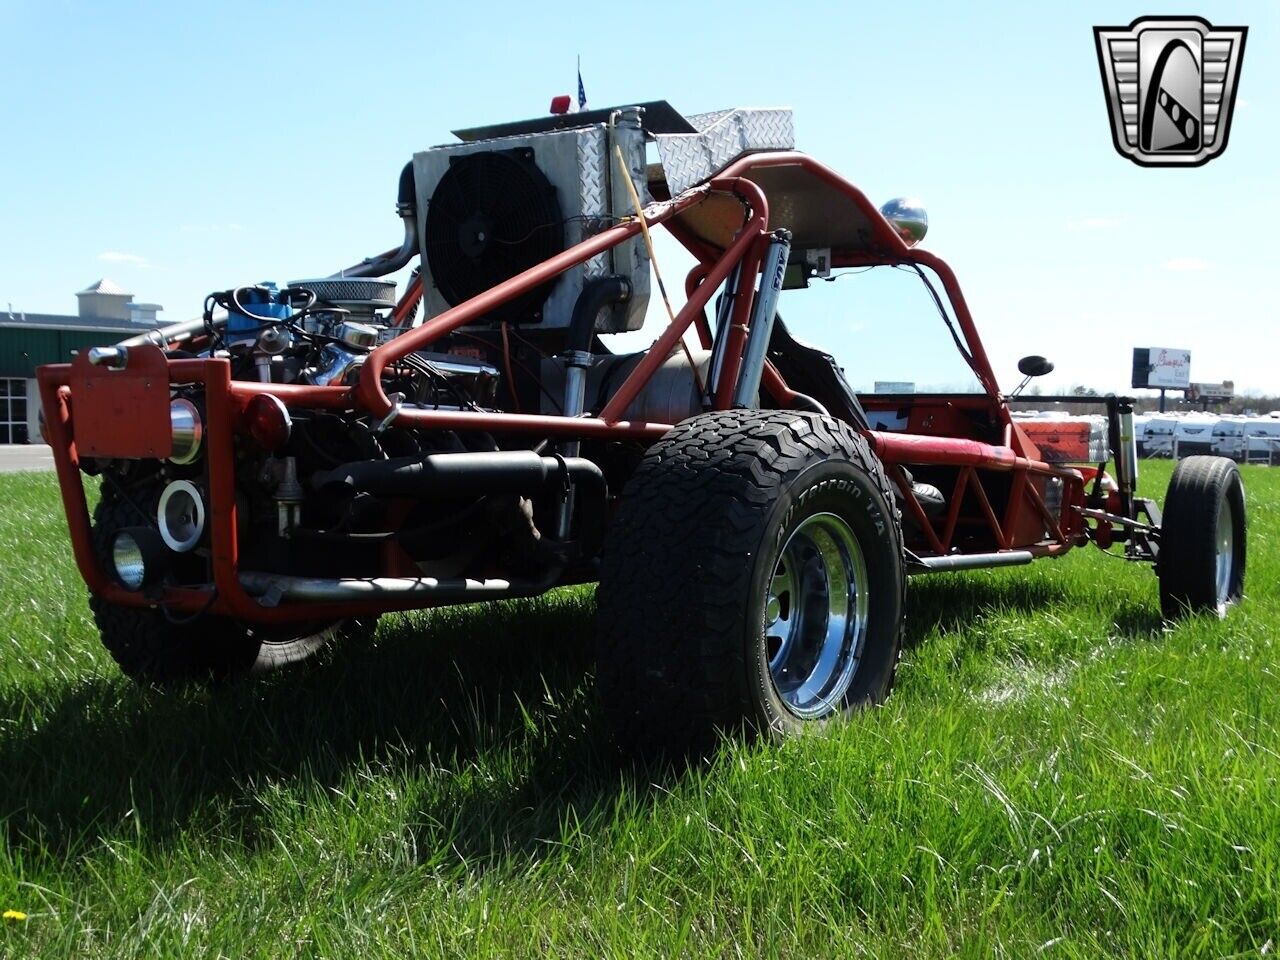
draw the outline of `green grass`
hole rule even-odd
[[[541,601],[386,618],[373,643],[337,650],[317,663],[229,689],[162,694],[130,685],[98,647],[49,475],[0,477],[0,820],[0,908],[25,911],[26,921],[0,921],[0,956],[719,956],[1249,956],[1280,946],[1280,686],[1275,672],[1280,471],[1246,469],[1251,528],[1248,598],[1228,619],[1161,626],[1152,572],[1090,550],[1023,568],[916,580],[909,589],[908,649],[891,705],[783,746],[728,744],[711,768],[657,776],[626,772],[612,759],[598,727],[590,673],[591,590],[561,591]],[[1143,465],[1147,489],[1163,490],[1169,467]]]

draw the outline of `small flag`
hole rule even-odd
[[[578,107],[580,111],[586,108],[587,99],[581,73],[580,62],[579,56],[577,73],[578,79]]]

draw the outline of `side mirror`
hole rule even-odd
[[[1017,397],[1026,387],[1031,379],[1046,375],[1054,370],[1054,364],[1041,355],[1031,355],[1021,358],[1017,365],[1018,371],[1023,374],[1023,379],[1010,395],[1010,399]]]
[[[1018,371],[1028,378],[1035,378],[1046,375],[1054,370],[1054,364],[1042,356],[1031,355],[1021,358],[1017,365]]]

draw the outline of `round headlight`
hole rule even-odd
[[[126,589],[133,591],[140,590],[146,580],[146,565],[141,546],[131,532],[123,531],[116,535],[112,544],[112,560],[115,576]]]

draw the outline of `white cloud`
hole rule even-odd
[[[146,258],[139,255],[116,251],[107,251],[99,254],[97,258],[101,261],[110,263],[125,264],[143,268],[149,267],[150,263]]]
[[[1207,261],[1196,257],[1178,257],[1166,261],[1163,265],[1164,269],[1176,272],[1192,272],[1201,271],[1209,269],[1210,265]]]

